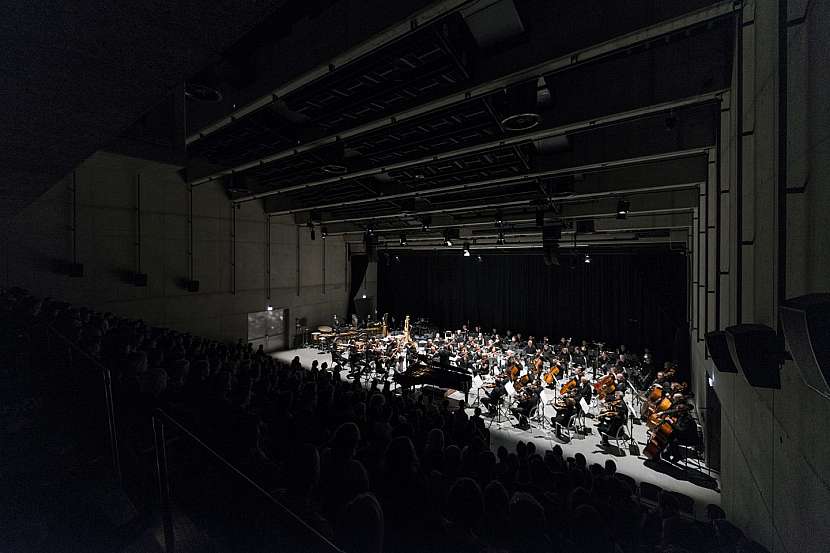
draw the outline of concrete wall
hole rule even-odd
[[[199,293],[186,292],[180,284],[189,275],[189,194],[175,167],[99,151],[77,169],[77,258],[84,266],[83,278],[72,278],[56,271],[56,266],[72,259],[72,174],[59,183],[10,222],[0,244],[0,282],[5,286],[20,285],[41,294],[210,337],[228,339],[247,337],[247,313],[265,310],[266,304],[290,309],[292,333],[294,318],[307,318],[309,325],[328,324],[333,314],[344,317],[346,309],[346,250],[341,237],[311,240],[307,228],[299,231],[289,218],[271,218],[270,287],[268,278],[266,218],[258,201],[245,204],[236,210],[236,263],[234,287],[233,248],[233,211],[224,191],[216,184],[202,185],[193,191],[193,278],[200,281]],[[137,267],[137,178],[141,177],[141,271],[148,274],[149,286],[135,287],[124,278]],[[325,247],[325,290],[322,285]]]
[[[802,552],[826,551],[830,538],[826,517],[830,510],[830,439],[825,426],[830,418],[830,400],[804,385],[797,367],[789,361],[782,366],[780,391],[751,387],[743,375],[716,372],[701,340],[705,332],[738,323],[738,308],[743,323],[761,323],[776,329],[778,297],[776,286],[779,230],[777,189],[778,101],[778,3],[765,0],[747,3],[744,18],[743,57],[743,246],[743,271],[737,272],[736,193],[738,100],[734,73],[732,93],[723,106],[719,171],[710,172],[709,195],[701,200],[692,237],[695,261],[692,327],[693,378],[701,414],[706,415],[704,391],[708,375],[714,376],[714,387],[722,406],[721,478],[723,507],[734,522],[771,551]],[[827,227],[830,199],[830,80],[825,69],[830,61],[830,2],[807,2],[790,0],[788,38],[787,186],[797,191],[787,195],[787,297],[830,290],[830,232]],[[736,305],[737,286],[742,289],[742,306]],[[713,217],[720,201],[721,217]],[[720,265],[715,253],[720,242]],[[721,285],[713,294],[712,282]]]

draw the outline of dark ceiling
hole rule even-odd
[[[492,245],[469,229],[503,218],[506,235],[541,237],[534,213],[543,211],[545,223],[563,223],[566,233],[575,219],[596,219],[593,233],[625,231],[639,216],[650,217],[647,227],[661,236],[690,224],[697,197],[687,192],[707,180],[708,150],[716,145],[721,93],[730,87],[734,19],[731,4],[706,0],[614,3],[596,0],[574,3],[523,0],[485,0],[469,3],[285,94],[261,98],[256,109],[206,127],[189,138],[187,180],[197,187],[213,181],[222,182],[233,202],[264,201],[267,213],[293,216],[297,224],[320,226],[330,234],[348,233],[357,243],[369,228],[383,246],[399,242],[400,233],[417,233],[425,248],[443,242],[443,229],[458,227],[462,238]],[[627,222],[610,225],[598,221],[615,215],[614,201],[637,198]],[[538,125],[526,130],[511,129],[507,117],[521,113],[538,114]],[[433,229],[423,231],[425,219]]]
[[[331,234],[346,234],[357,243],[369,228],[380,243],[398,243],[401,233],[419,233],[411,248],[440,246],[444,230],[458,228],[462,238],[493,247],[498,236],[497,218],[514,246],[541,241],[537,213],[547,222],[565,225],[561,241],[572,240],[575,220],[586,240],[672,242],[690,223],[698,186],[707,179],[709,151],[717,142],[720,93],[730,87],[734,17],[732,3],[709,0],[664,0],[553,2],[546,0],[414,0],[387,2],[379,0],[258,1],[252,4],[225,2],[195,9],[174,3],[159,7],[84,4],[57,12],[38,2],[19,3],[3,18],[2,66],[10,94],[0,111],[3,127],[3,216],[16,212],[96,150],[104,148],[181,164],[187,181],[196,187],[220,181],[233,202],[262,201],[267,213],[292,216],[298,225],[313,224]],[[218,103],[183,99],[184,83],[204,85],[221,93]],[[511,129],[510,115],[532,114],[538,123],[526,130]],[[621,198],[632,202],[627,220],[615,220],[616,204]]]

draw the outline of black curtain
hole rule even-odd
[[[378,307],[380,312],[388,312],[400,320],[409,313],[413,318],[426,317],[441,328],[454,329],[465,323],[498,329],[501,334],[507,329],[540,337],[546,335],[556,340],[561,336],[602,341],[615,346],[623,343],[637,351],[648,346],[660,360],[671,359],[676,330],[686,322],[686,256],[681,253],[592,254],[592,263],[586,264],[578,256],[576,264],[563,255],[561,267],[547,267],[540,255],[489,255],[479,264],[475,256],[464,257],[459,255],[433,254],[399,255],[400,262],[380,263],[378,271]]]
[[[369,262],[368,255],[354,255],[350,257],[351,269],[351,282],[349,294],[349,299],[347,317],[348,321],[352,314],[356,313],[356,308],[354,299],[357,294],[362,283],[365,277]]]

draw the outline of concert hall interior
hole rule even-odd
[[[830,541],[830,217],[830,2],[815,0],[239,0],[52,4],[31,0],[6,7],[0,35],[0,128],[0,552],[193,552],[500,553],[825,552]]]

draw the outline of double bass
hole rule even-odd
[[[677,418],[671,415],[670,412],[659,413],[659,418],[654,419],[654,427],[650,434],[648,443],[644,450],[644,454],[648,459],[657,461],[674,436],[674,426],[677,422]]]

